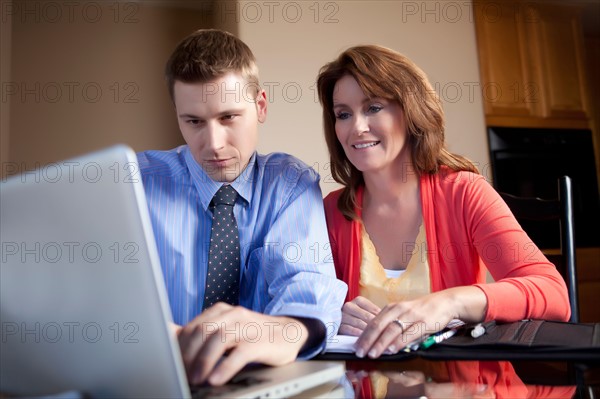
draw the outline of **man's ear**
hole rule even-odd
[[[265,90],[261,89],[257,95],[256,98],[256,105],[257,109],[258,121],[263,124],[266,120],[267,112],[267,103],[266,94]]]

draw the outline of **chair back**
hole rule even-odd
[[[568,290],[571,309],[571,315],[570,322],[579,323],[579,314],[575,248],[574,225],[572,191],[571,177],[563,176],[558,181],[559,194],[558,199],[545,199],[530,197],[520,197],[506,193],[499,193],[507,204],[518,221],[545,221],[558,220],[560,227],[560,253],[556,255],[547,255],[549,260],[554,263],[566,282]]]

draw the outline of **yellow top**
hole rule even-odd
[[[398,278],[388,278],[386,271],[381,264],[374,245],[364,227],[362,229],[362,259],[360,275],[360,295],[365,297],[381,308],[391,302],[396,302],[413,299],[431,293],[429,273],[429,266],[427,258],[427,245],[424,224],[420,225],[414,248],[405,248],[413,251],[406,269]]]
[[[387,394],[387,389],[389,381],[389,378],[379,371],[369,372],[369,377],[371,381],[372,393],[373,393],[372,398],[385,398]]]

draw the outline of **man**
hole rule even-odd
[[[168,151],[148,151],[138,156],[174,320],[181,327],[177,329],[179,342],[190,383],[223,384],[250,361],[278,365],[293,361],[299,355],[304,358],[312,357],[323,349],[327,335],[336,332],[341,318],[340,312],[347,286],[336,279],[330,252],[318,176],[312,169],[290,155],[275,153],[264,156],[256,153],[259,123],[265,122],[267,111],[266,93],[259,87],[258,72],[252,52],[243,42],[226,32],[215,30],[199,30],[183,40],[167,62],[166,75],[180,130],[187,145]]]

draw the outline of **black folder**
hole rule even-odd
[[[484,323],[485,334],[475,339],[471,335],[472,326],[461,327],[454,336],[427,349],[422,349],[412,352],[400,352],[394,355],[383,355],[378,359],[385,360],[398,360],[419,357],[435,360],[540,360],[571,361],[600,363],[600,323],[573,323],[537,320],[524,320],[519,322],[504,323],[493,321]],[[325,360],[358,360],[353,354],[325,353],[317,358]]]
[[[600,323],[573,323],[537,320],[525,320],[520,322],[506,323],[493,322],[484,323],[485,334],[478,338],[473,338],[468,327],[462,328],[451,338],[420,353],[421,357],[433,359],[488,360],[533,360],[600,361]]]

